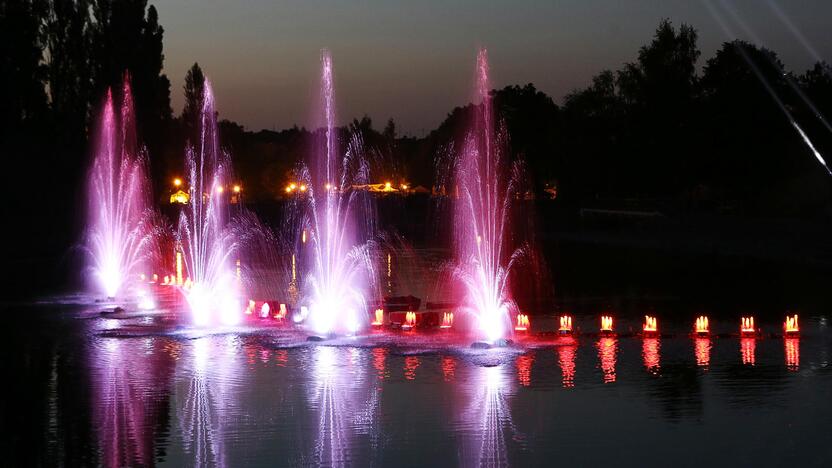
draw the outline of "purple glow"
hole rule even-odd
[[[508,273],[518,252],[508,255],[507,237],[510,205],[515,179],[513,172],[505,160],[506,135],[504,130],[496,128],[489,82],[487,52],[483,49],[478,53],[476,93],[481,103],[475,107],[472,125],[467,135],[457,164],[456,177],[458,197],[455,206],[455,251],[459,264],[454,272],[465,287],[464,310],[475,318],[476,326],[484,338],[492,341],[506,336],[511,331],[511,317],[518,311],[508,289]]]
[[[177,248],[181,249],[190,284],[183,289],[192,314],[192,323],[199,326],[206,326],[218,324],[235,325],[241,320],[243,307],[232,256],[237,248],[232,231],[228,226],[228,194],[220,188],[231,180],[230,156],[220,148],[219,143],[213,92],[210,84],[206,79],[200,121],[200,138],[197,147],[189,146],[186,151],[186,162],[187,179],[190,201],[180,214],[177,232]]]
[[[111,90],[107,92],[98,130],[93,162],[88,181],[88,222],[86,247],[92,258],[91,268],[99,291],[109,297],[115,297],[124,293],[139,278],[140,268],[149,255],[153,237],[150,221],[152,214],[144,154],[137,146],[132,98],[129,81],[125,79],[122,91],[122,101],[117,114]]]
[[[317,334],[344,333],[352,334],[366,326],[368,306],[364,295],[369,282],[367,272],[372,269],[367,244],[358,242],[357,217],[367,213],[366,206],[361,207],[362,194],[352,190],[352,183],[366,183],[368,168],[361,156],[362,147],[359,135],[353,136],[342,156],[339,147],[338,130],[335,126],[335,109],[332,60],[328,51],[322,51],[321,103],[324,119],[323,144],[313,153],[305,179],[309,180],[309,230],[311,237],[311,258],[312,266],[305,292],[305,300],[309,305],[309,324]],[[368,233],[373,231],[372,216],[364,216]]]

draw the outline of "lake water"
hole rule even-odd
[[[688,318],[660,321],[667,336],[652,340],[634,336],[603,339],[588,333],[575,340],[554,340],[511,349],[471,351],[464,342],[457,346],[411,346],[405,337],[382,346],[363,339],[332,346],[306,344],[298,333],[248,330],[218,334],[162,332],[127,338],[106,337],[107,328],[154,322],[154,318],[115,320],[99,315],[100,307],[79,296],[54,298],[36,303],[5,305],[3,436],[8,465],[325,466],[526,466],[580,465],[689,466],[710,464],[827,466],[832,458],[832,368],[829,361],[832,336],[826,314],[810,312],[801,317],[800,339],[769,337],[750,341],[728,336],[701,341],[686,336]],[[736,317],[715,322],[721,334],[736,331]],[[595,315],[576,315],[576,324],[587,331],[595,325]],[[618,329],[637,328],[639,317],[621,318]],[[779,332],[775,319],[763,323],[767,331]]]

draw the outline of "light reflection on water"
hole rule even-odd
[[[461,350],[408,352],[398,347],[275,347],[271,341],[256,336],[220,335],[191,339],[163,336],[117,339],[62,331],[52,338],[43,380],[27,379],[34,391],[45,395],[42,414],[30,405],[19,405],[35,427],[29,432],[49,439],[47,453],[70,464],[204,466],[278,465],[297,466],[477,465],[486,466],[605,463],[612,452],[633,461],[649,450],[660,461],[686,452],[686,463],[708,462],[696,448],[705,445],[724,454],[725,459],[762,463],[783,460],[812,462],[832,455],[823,435],[832,412],[828,400],[832,379],[826,360],[832,333],[807,319],[800,338],[741,339],[734,337],[693,338],[579,337],[519,353],[488,352],[483,355]],[[102,318],[78,325],[99,330]],[[770,421],[789,421],[789,431]],[[592,448],[601,439],[607,451]]]

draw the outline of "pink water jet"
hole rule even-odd
[[[150,189],[146,173],[146,158],[136,139],[132,97],[129,79],[125,78],[121,92],[121,101],[116,108],[112,91],[108,89],[97,130],[93,161],[88,180],[88,217],[86,237],[86,248],[92,259],[91,269],[98,291],[111,298],[123,295],[138,284],[143,265],[153,253],[153,233]]]
[[[193,324],[200,326],[237,324],[242,318],[244,306],[233,258],[239,246],[233,227],[229,223],[229,194],[221,188],[232,180],[230,155],[220,148],[213,93],[210,83],[206,80],[203,93],[203,106],[200,113],[199,138],[196,146],[188,145],[185,160],[187,176],[186,182],[190,197],[189,203],[181,210],[176,235],[177,251],[181,252],[188,279],[183,290],[189,306]]]
[[[341,333],[352,334],[365,327],[369,321],[367,297],[372,269],[368,243],[360,240],[370,238],[374,229],[374,217],[371,212],[367,195],[351,189],[353,184],[366,183],[368,176],[368,166],[362,156],[363,148],[359,134],[352,135],[342,151],[335,122],[335,105],[332,57],[327,50],[322,52],[321,105],[324,120],[318,147],[313,152],[303,177],[308,186],[306,223],[302,228],[303,235],[309,237],[311,270],[305,286],[303,302],[309,305],[308,323],[314,332],[320,334]]]
[[[512,196],[516,189],[516,170],[506,159],[507,136],[503,126],[497,125],[490,89],[487,53],[484,49],[479,52],[477,59],[476,98],[480,103],[475,103],[472,123],[457,159],[456,178],[458,198],[455,204],[455,252],[458,263],[454,274],[461,280],[465,290],[462,309],[475,319],[477,329],[483,339],[493,341],[509,336],[512,328],[512,318],[519,312],[510,292],[508,278],[513,261],[520,254],[519,250],[512,250],[510,243],[509,220]]]

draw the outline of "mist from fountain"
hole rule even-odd
[[[369,250],[370,243],[360,240],[371,238],[375,229],[375,218],[368,193],[352,189],[354,184],[366,184],[368,179],[368,165],[362,156],[363,147],[359,133],[351,135],[342,153],[338,130],[335,123],[335,104],[332,57],[325,49],[322,53],[321,107],[324,120],[315,149],[308,164],[303,170],[302,179],[307,182],[308,190],[304,200],[307,214],[302,227],[310,236],[309,271],[303,293],[303,301],[309,305],[308,323],[314,332],[323,335],[333,333],[353,334],[368,323],[368,292],[370,288],[373,268]]]
[[[177,247],[181,252],[189,281],[182,287],[191,312],[192,323],[197,326],[222,325],[235,325],[241,320],[242,308],[241,286],[236,274],[234,257],[239,245],[235,230],[230,223],[229,202],[230,190],[225,190],[225,186],[231,182],[231,166],[230,155],[220,148],[213,92],[210,83],[206,80],[203,93],[203,104],[200,114],[198,146],[189,145],[186,151],[185,163],[187,178],[186,182],[190,197],[189,203],[181,211],[176,233]]]
[[[508,276],[513,263],[523,251],[510,249],[510,213],[512,197],[517,190],[517,167],[508,162],[506,156],[507,136],[504,128],[496,122],[490,90],[487,51],[482,48],[477,55],[476,82],[476,98],[471,125],[456,161],[456,186],[454,251],[458,263],[454,272],[464,287],[462,310],[475,319],[475,326],[482,338],[492,342],[510,335],[512,318],[518,308],[510,295]]]
[[[154,238],[152,222],[153,212],[144,150],[139,147],[136,136],[132,97],[129,79],[125,78],[121,92],[121,103],[116,107],[111,89],[107,91],[96,135],[93,160],[88,179],[87,195],[88,213],[85,247],[91,258],[91,269],[98,291],[111,298],[127,294],[138,282],[142,267],[153,255]]]

